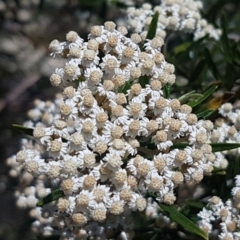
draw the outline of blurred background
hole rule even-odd
[[[125,12],[127,6],[141,7],[142,3],[148,1],[134,0],[111,1],[103,0],[60,0],[56,1],[46,0],[0,0],[0,157],[1,161],[0,172],[0,240],[35,239],[39,239],[31,233],[29,228],[31,221],[28,215],[28,211],[19,210],[15,206],[14,192],[18,187],[18,180],[8,176],[9,169],[5,163],[6,159],[18,151],[22,134],[11,127],[13,123],[20,124],[27,120],[27,112],[33,105],[34,99],[48,100],[53,99],[58,90],[50,85],[49,78],[55,68],[61,65],[61,60],[49,58],[48,44],[53,40],[57,39],[64,42],[66,33],[71,30],[78,32],[81,37],[86,39],[92,25],[102,25],[105,21],[113,20],[119,25],[124,25],[126,17]],[[203,14],[205,18],[215,25],[219,27],[219,18],[222,12],[225,12],[230,30],[229,37],[235,41],[239,41],[240,37],[240,6],[238,0],[231,0],[227,1],[223,0],[209,1],[205,0]],[[153,0],[147,2],[157,5],[159,0]]]

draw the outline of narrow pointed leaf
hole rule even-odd
[[[174,145],[170,147],[170,150],[177,149],[183,149],[187,147],[188,145],[189,147],[189,144],[184,142],[183,143],[179,143],[173,144]]]
[[[159,14],[158,11],[156,11],[153,16],[150,24],[149,29],[147,34],[146,39],[153,39],[155,37],[156,33],[156,32],[158,21]]]
[[[171,219],[172,220],[180,225],[185,229],[190,232],[195,234],[201,237],[206,240],[208,240],[208,237],[204,231],[200,229],[197,225],[184,215],[177,210],[175,206],[172,206],[163,204],[159,204],[159,205],[161,208],[162,209],[169,214],[169,216]]]
[[[233,171],[234,176],[239,175],[240,173],[240,159],[238,155],[234,162],[234,173]]]
[[[189,106],[194,107],[198,105],[210,96],[211,96],[214,91],[219,87],[217,86],[212,86],[212,87],[207,90],[207,91],[202,94],[202,97],[188,103]]]
[[[187,93],[178,98],[178,100],[182,103],[184,103],[191,98],[191,96],[197,91],[194,90],[192,91]]]
[[[210,71],[211,71],[211,72],[216,79],[217,80],[221,79],[220,75],[215,63],[214,62],[211,55],[210,51],[206,48],[204,50],[205,59]]]
[[[149,78],[146,76],[142,76],[139,78],[139,82],[142,87],[145,88],[146,84],[149,84]]]
[[[226,89],[230,89],[234,86],[236,79],[237,74],[234,69],[235,69],[232,63],[228,62],[226,62],[225,71],[224,77],[223,79],[224,85],[228,88]]]
[[[158,234],[156,234],[152,237],[151,238],[150,240],[158,240],[159,238]]]
[[[216,1],[212,4],[211,5],[207,12],[208,13],[201,12],[201,13],[205,19],[204,15],[205,16],[208,16],[208,20],[211,22],[216,22],[216,18],[218,13],[221,12],[222,9],[224,5],[228,3],[226,0],[220,0]],[[217,12],[216,10],[217,8]]]
[[[207,119],[215,112],[217,111],[215,110],[207,110],[202,112],[201,112],[197,114],[197,116],[199,120],[202,119],[206,120]]]
[[[189,96],[188,93],[184,95],[178,99],[182,104],[188,102],[193,99],[195,100],[202,99],[200,98],[204,95],[197,93],[192,93],[195,92],[196,91],[192,91],[192,92]]]
[[[28,128],[24,126],[16,124],[12,124],[12,127],[23,132],[28,135],[33,136],[33,130],[35,129],[31,128]]]
[[[128,6],[128,5],[120,1],[116,0],[111,0],[111,3],[115,5],[120,8],[127,8]]]
[[[211,174],[223,175],[226,175],[226,171],[222,170],[224,169],[214,167],[213,172],[212,170]]]
[[[146,40],[143,45],[140,46],[141,50],[144,50],[145,47],[144,46],[145,43],[147,43],[147,39],[151,40],[152,39],[155,37],[157,28],[159,14],[158,11],[156,11],[153,16],[150,24],[148,32],[146,38]]]
[[[223,47],[224,53],[225,54],[230,57],[230,61],[232,59],[231,55],[232,55],[231,49],[229,45],[229,42],[227,34],[227,22],[226,18],[224,14],[222,14],[221,19],[221,28],[222,30],[221,43]]]
[[[130,80],[125,83],[125,85],[120,88],[119,92],[121,93],[125,93],[126,95],[128,89],[129,90],[131,88],[133,81],[131,78]]]
[[[205,207],[204,203],[202,201],[194,199],[186,199],[185,202],[186,205],[196,208],[203,209],[203,207]]]
[[[170,97],[171,87],[169,84],[166,84],[163,88],[164,97],[167,98],[169,98]]]
[[[208,35],[207,35],[202,38],[196,41],[188,42],[186,42],[177,46],[174,50],[174,56],[175,54],[174,58],[175,58],[181,61],[181,60],[186,59],[186,56],[189,56],[189,52],[194,49],[198,47],[201,47],[203,41],[208,38]]]
[[[240,52],[238,46],[239,48],[239,44],[238,42],[234,42],[231,47],[232,56],[234,61],[233,60],[233,64],[239,67],[240,63]]]
[[[209,144],[212,146],[212,152],[219,152],[223,151],[230,150],[237,148],[239,148],[240,147],[240,143],[213,143]],[[183,149],[187,147],[187,146],[191,146],[187,143],[183,142],[181,143],[177,143],[170,147],[171,151],[172,150],[177,148],[178,149]]]
[[[230,150],[237,148],[239,148],[240,147],[240,143],[212,143],[210,144],[212,147],[212,151],[215,152],[219,152],[223,151]]]
[[[54,190],[49,194],[37,202],[36,206],[39,207],[41,207],[46,204],[59,199],[60,198],[64,196],[64,192],[62,190],[58,189]]]
[[[204,59],[203,59],[199,61],[192,72],[191,76],[190,77],[190,82],[191,80],[193,81],[199,77],[199,76],[202,72],[206,64],[206,60]]]
[[[173,51],[175,55],[182,52],[186,52],[188,49],[192,44],[192,42],[188,41],[190,42],[184,42],[180,44],[173,49]]]

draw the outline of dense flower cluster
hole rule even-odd
[[[212,134],[211,138],[213,142],[217,142],[222,143],[224,142],[229,143],[239,143],[240,141],[240,110],[238,105],[237,107],[237,102],[233,105],[230,103],[224,103],[219,109],[219,113],[221,117],[222,118],[218,118],[215,122],[215,129]],[[236,155],[240,154],[240,148],[238,148],[231,150],[223,152],[226,154],[235,155]]]
[[[240,224],[240,217],[239,213],[240,207],[240,175],[235,176],[235,186],[232,190],[233,199],[230,199],[224,203],[219,197],[215,196],[209,199],[207,205],[198,215],[201,220],[199,221],[199,225],[203,230],[209,234],[217,232],[219,239],[224,240],[226,239],[231,240],[235,240],[240,239],[240,234],[239,230]]]
[[[50,46],[54,56],[60,56],[66,59],[65,66],[57,69],[50,79],[52,85],[63,87],[63,99],[57,98],[55,103],[38,101],[34,110],[30,111],[29,115],[33,121],[29,122],[26,126],[34,128],[33,135],[36,143],[24,142],[23,149],[13,159],[29,173],[37,178],[36,186],[27,192],[19,194],[23,197],[36,196],[40,198],[49,192],[48,184],[62,190],[64,194],[56,203],[44,206],[41,215],[38,207],[33,214],[37,220],[34,226],[47,234],[56,233],[55,226],[59,229],[57,233],[68,239],[75,237],[84,238],[91,237],[104,239],[118,229],[123,237],[130,239],[134,236],[133,228],[134,224],[131,214],[134,211],[144,211],[147,206],[147,197],[150,193],[155,196],[156,201],[172,205],[176,199],[174,189],[185,180],[197,183],[201,181],[204,174],[210,174],[216,161],[213,155],[209,140],[213,125],[211,121],[198,120],[197,116],[191,112],[192,108],[176,99],[164,98],[162,86],[175,83],[174,66],[166,62],[163,55],[160,51],[164,42],[162,38],[157,37],[147,41],[141,50],[138,45],[141,41],[141,37],[137,34],[133,34],[130,38],[126,37],[127,31],[123,26],[116,30],[114,22],[106,22],[104,26],[93,26],[87,42],[80,38],[77,33],[72,31],[67,34],[65,42],[53,41]],[[183,141],[189,145],[181,150],[173,146],[179,140]],[[147,75],[149,82],[143,86],[140,84]],[[36,202],[36,198],[32,198],[32,203]]]
[[[156,35],[165,38],[168,31],[181,31],[189,33],[193,33],[195,41],[209,34],[210,37],[216,40],[220,39],[221,33],[221,29],[216,29],[204,19],[201,16],[200,11],[202,8],[202,2],[193,0],[162,0],[159,6],[152,8],[151,4],[143,4],[142,8],[137,9],[131,6],[128,10],[128,25],[134,32],[141,33],[141,36],[145,39],[153,16],[156,11],[160,14],[159,15]]]

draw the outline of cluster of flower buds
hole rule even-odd
[[[209,138],[213,129],[213,123],[208,120],[198,120],[197,116],[192,113],[192,108],[176,99],[166,98],[163,93],[163,87],[175,83],[174,66],[166,62],[160,50],[164,43],[162,38],[156,37],[143,43],[139,34],[133,34],[130,38],[126,37],[127,29],[121,26],[117,31],[113,22],[107,22],[102,26],[93,26],[87,42],[80,38],[76,32],[70,31],[66,36],[66,42],[53,41],[50,45],[54,57],[59,56],[66,59],[65,65],[54,72],[50,79],[52,85],[63,87],[63,99],[56,99],[55,103],[38,101],[35,109],[29,112],[32,119],[36,118],[39,123],[29,122],[27,126],[34,128],[33,133],[35,143],[25,143],[22,150],[16,155],[15,160],[29,173],[60,189],[63,194],[55,203],[44,206],[42,216],[51,220],[42,222],[50,224],[45,229],[47,233],[55,233],[59,229],[57,233],[62,235],[62,239],[84,238],[97,236],[102,239],[109,238],[116,230],[128,239],[132,238],[134,234],[133,229],[134,223],[131,213],[135,211],[144,211],[147,206],[147,198],[151,195],[159,202],[172,205],[176,199],[174,189],[184,181],[199,183],[205,174],[211,173],[215,165]],[[176,145],[180,142],[184,142],[184,147],[180,149]],[[36,221],[35,226],[41,226],[41,221]],[[46,108],[50,110],[43,114]],[[37,188],[32,193],[38,193]],[[49,192],[46,186],[45,193]],[[138,44],[143,44],[141,49]]]
[[[232,190],[232,194],[233,198],[228,200],[224,204],[223,200],[216,196],[214,196],[208,200],[207,207],[202,210],[198,215],[201,220],[199,221],[199,225],[205,232],[214,236],[218,235],[219,239],[230,239],[228,240],[240,239],[240,234],[238,230],[240,226],[240,214],[239,216],[240,210],[240,175],[235,176],[235,186]]]
[[[197,40],[207,35],[216,40],[219,40],[221,33],[221,29],[216,29],[204,19],[201,16],[200,12],[202,8],[202,2],[193,0],[162,0],[160,5],[153,8],[151,4],[143,4],[142,8],[138,8],[130,7],[128,10],[128,24],[130,28],[135,32],[141,33],[141,36],[145,39],[153,16],[156,11],[159,15],[156,35],[165,38],[167,34],[167,31],[181,31],[194,34],[194,40]]]
[[[215,123],[215,128],[210,139],[214,142],[224,143],[222,142],[231,143],[239,143],[240,141],[240,112],[239,105],[238,107],[239,102],[236,102],[234,105],[230,103],[224,103],[219,109],[219,114],[222,116],[216,120]],[[240,148],[236,148],[228,151],[225,151],[224,154],[232,155],[236,155],[240,154]]]

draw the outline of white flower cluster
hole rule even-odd
[[[55,119],[59,119],[61,117],[60,112],[60,107],[63,103],[63,97],[61,94],[57,94],[54,101],[42,101],[37,98],[34,102],[34,108],[28,111],[28,116],[29,120],[23,123],[23,126],[27,128],[33,128],[41,126],[42,127],[48,127],[52,124]],[[24,182],[25,185],[29,185],[33,179],[32,175],[23,169],[23,165],[20,165],[16,160],[16,156],[12,156],[7,159],[7,164],[11,169],[9,173],[10,177],[19,177],[20,182]],[[27,149],[32,151],[36,150],[37,152],[35,155],[39,153],[44,154],[45,150],[37,143],[32,140],[26,139],[22,139],[21,144],[21,149]]]
[[[239,143],[240,141],[240,111],[239,107],[235,106],[230,103],[224,103],[219,109],[219,113],[222,117],[223,118],[218,118],[215,122],[215,129],[213,130],[211,138],[212,142],[227,143]],[[226,151],[224,151],[224,154],[236,155],[240,155],[240,148],[237,148],[232,150]]]
[[[140,33],[144,40],[145,39],[153,16],[156,11],[159,13],[156,35],[165,38],[168,30],[175,31],[181,31],[189,33],[193,33],[195,41],[209,34],[210,37],[218,41],[222,33],[220,29],[216,29],[204,19],[201,16],[200,11],[202,8],[202,2],[193,0],[161,0],[160,5],[153,8],[151,4],[143,4],[142,8],[137,9],[133,7],[130,7],[127,12],[128,12],[128,24],[130,28],[135,32]]]
[[[198,120],[191,107],[185,104],[181,104],[177,99],[168,99],[163,96],[162,87],[166,84],[173,84],[175,80],[174,66],[166,62],[160,50],[164,42],[159,36],[146,42],[142,51],[137,44],[141,42],[141,37],[137,34],[133,34],[130,39],[125,36],[127,32],[123,26],[116,31],[114,22],[106,22],[104,26],[93,26],[87,42],[80,38],[77,33],[72,31],[67,34],[67,41],[62,43],[55,39],[50,45],[54,56],[59,55],[66,59],[65,66],[56,70],[50,79],[53,85],[63,87],[64,100],[57,99],[57,103],[38,102],[37,107],[34,111],[30,111],[30,116],[41,123],[29,123],[28,127],[34,127],[33,134],[38,147],[28,144],[17,154],[15,160],[32,175],[49,181],[55,188],[59,188],[65,193],[56,203],[43,208],[42,216],[49,218],[47,222],[60,229],[57,233],[68,239],[83,238],[91,237],[104,239],[117,229],[129,240],[134,236],[132,231],[134,224],[131,215],[133,211],[145,211],[147,204],[146,197],[150,194],[154,195],[157,201],[172,205],[176,199],[174,189],[185,180],[197,183],[201,181],[204,174],[210,174],[213,168],[215,159],[211,147],[208,143],[213,126],[211,121]],[[182,149],[174,148],[174,144],[179,140],[183,141],[188,145]],[[149,83],[144,86],[140,84],[146,75],[149,79]],[[45,227],[47,233],[54,232],[53,228]],[[34,223],[42,230],[41,221]],[[47,118],[43,113],[48,107]]]
[[[45,154],[45,149],[35,141],[31,139],[22,139],[21,143],[21,147],[23,150],[19,151],[17,155],[7,158],[7,164],[10,168],[9,175],[12,177],[18,178],[20,187],[16,190],[14,194],[16,199],[16,204],[18,208],[31,209],[29,213],[30,217],[34,219],[34,222],[32,224],[32,229],[36,234],[40,234],[44,236],[49,236],[55,233],[53,228],[54,224],[54,218],[49,215],[49,210],[54,211],[55,207],[51,205],[43,208],[39,207],[36,207],[36,203],[41,199],[48,195],[51,191],[51,188],[49,188],[49,182],[46,176],[42,175],[35,177],[28,171],[29,169],[25,167],[17,161],[24,161],[25,156],[24,151],[31,152],[32,156],[43,155]],[[48,127],[52,124],[54,120],[60,118],[60,106],[63,102],[62,94],[57,94],[54,101],[42,101],[38,99],[34,101],[34,108],[28,112],[28,118],[30,119],[23,124],[24,127],[33,128],[41,126],[42,127]]]
[[[89,41],[85,42],[80,38],[76,32],[71,31],[66,35],[67,41],[61,43],[56,39],[50,44],[50,48],[53,52],[53,56],[58,55],[68,59],[64,68],[57,69],[50,79],[51,83],[55,86],[67,86],[71,85],[75,86],[81,81],[81,89],[89,88],[93,93],[110,98],[114,101],[112,91],[125,85],[130,79],[135,80],[144,75],[160,80],[163,85],[167,83],[172,85],[175,81],[174,66],[166,62],[163,55],[160,51],[164,41],[159,36],[145,44],[145,51],[142,52],[138,44],[142,42],[142,38],[137,34],[132,34],[131,39],[124,36],[128,33],[126,27],[119,27],[118,30],[115,29],[116,25],[112,22],[106,22],[104,26],[93,26],[89,35]],[[104,54],[103,58],[100,54]],[[103,78],[104,82],[100,82]],[[81,90],[79,85],[79,91]]]
[[[202,210],[198,215],[201,220],[199,221],[199,225],[205,232],[209,234],[217,232],[219,239],[224,240],[236,240],[240,239],[240,234],[239,230],[240,224],[240,175],[238,175],[234,178],[236,179],[235,184],[236,185],[232,190],[233,199],[229,199],[224,203],[219,197],[215,196],[209,199],[207,207]]]

